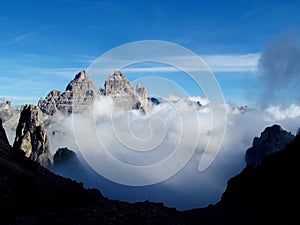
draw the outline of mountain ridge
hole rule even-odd
[[[67,178],[62,177],[51,172],[37,163],[25,157],[23,151],[14,150],[6,141],[1,120],[0,123],[0,202],[0,224],[22,225],[35,224],[51,225],[56,224],[68,225],[75,224],[137,224],[172,224],[176,225],[183,224],[176,210],[165,207],[162,203],[138,202],[132,204],[115,200],[110,200],[102,196],[101,192],[96,189],[85,189],[82,184]]]

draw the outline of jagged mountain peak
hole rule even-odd
[[[49,166],[52,162],[52,158],[50,152],[50,148],[49,139],[44,127],[42,115],[40,110],[38,106],[34,105],[25,105],[21,107],[21,113],[18,126],[16,131],[16,135],[13,147],[16,150],[22,150],[25,154],[25,156],[39,163],[44,166]]]
[[[38,105],[42,112],[48,115],[53,115],[57,112],[60,112],[65,115],[69,115],[72,113],[79,113],[85,110],[100,94],[100,90],[95,85],[89,76],[87,72],[83,70],[76,74],[73,80],[69,82],[64,92],[53,90],[49,92],[45,99],[41,98],[38,103]],[[133,85],[121,71],[117,70],[109,76],[105,82],[104,89],[101,90],[101,94],[112,96],[116,106],[125,110],[129,110],[136,109],[144,112],[148,105],[147,90],[138,83],[135,89]]]
[[[108,78],[105,82],[103,94],[106,95],[110,95],[113,99],[117,107],[122,108],[126,110],[137,109],[143,111],[147,108],[148,102],[146,89],[139,84],[137,85],[136,90],[133,85],[121,71],[114,71],[114,73],[108,77]]]
[[[86,71],[82,71],[78,73],[77,73],[72,81],[70,81],[66,88],[66,91],[71,91],[78,92],[73,94],[85,94],[89,95],[88,91],[90,90],[93,92],[99,92],[96,86],[92,80],[90,78],[87,72]],[[84,93],[85,92],[87,93]]]
[[[90,78],[88,74],[84,69],[83,71],[81,71],[77,74],[75,76],[74,80],[78,81],[78,82],[86,80],[90,80]]]
[[[82,71],[77,73],[72,81],[70,81],[66,88],[65,92],[61,92],[56,90],[52,90],[46,97],[45,99],[40,98],[38,105],[42,112],[48,115],[52,115],[59,112],[65,115],[68,115],[72,113],[79,113],[86,109],[86,107],[92,103],[96,99],[99,94],[99,91],[91,79],[86,71]]]
[[[265,157],[266,156],[278,151],[280,151],[286,147],[286,146],[292,142],[295,136],[289,132],[285,131],[280,125],[275,124],[275,125],[268,127],[262,132],[260,137],[256,137],[253,139],[253,143],[252,147],[247,150],[245,159],[248,166],[249,165],[256,166],[260,164]]]
[[[115,70],[113,74],[110,76],[115,77],[125,77],[127,79],[125,75],[119,70]]]

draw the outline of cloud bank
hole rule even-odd
[[[208,102],[202,107],[197,105],[198,99],[205,103],[205,99],[196,97],[180,98],[172,96],[166,102],[148,109],[147,114],[143,116],[137,111],[125,112],[119,110],[112,114],[114,109],[113,102],[109,97],[101,97],[92,110],[88,111],[84,114],[66,118],[48,129],[48,134],[55,130],[60,130],[61,134],[56,136],[50,135],[51,149],[53,153],[57,148],[66,146],[76,151],[86,169],[86,173],[79,175],[71,171],[61,171],[69,176],[84,182],[86,186],[99,188],[105,196],[115,199],[125,200],[131,202],[148,200],[162,202],[169,206],[184,209],[206,206],[219,200],[229,178],[235,175],[243,169],[245,165],[244,160],[245,152],[252,144],[253,137],[259,136],[265,127],[276,123],[295,134],[300,125],[294,121],[299,121],[300,115],[298,110],[300,106],[294,104],[286,108],[279,106],[272,106],[263,110],[255,109],[250,109],[245,113],[234,105],[226,105],[228,119],[226,133],[219,153],[211,165],[204,171],[200,173],[198,169],[200,159],[210,152],[204,152],[209,138],[222,138],[218,131],[212,134],[211,129],[212,118]],[[133,166],[146,166],[161,162],[169,157],[177,147],[188,153],[193,152],[192,156],[175,175],[164,181],[153,185],[138,187],[124,185],[113,182],[96,173],[83,158],[87,155],[96,162],[101,162],[100,167],[112,173],[118,173],[117,169],[105,158],[107,152],[114,158],[126,164]],[[134,180],[144,179],[144,176],[152,176],[154,180],[173,168],[169,166],[159,170],[154,169],[148,173],[133,173],[126,178]],[[183,129],[182,121],[191,129]],[[195,132],[198,136],[194,144]],[[182,162],[174,160],[174,164]]]

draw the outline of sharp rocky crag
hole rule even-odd
[[[135,109],[144,111],[147,108],[148,102],[147,94],[147,90],[139,84],[138,83],[135,90],[134,87],[122,72],[118,71],[115,71],[105,82],[105,84],[103,92],[104,95],[110,95],[113,99],[117,107],[122,108],[126,110],[130,110]]]
[[[246,157],[245,155],[246,164],[249,165],[256,166],[260,164],[265,157],[275,152],[280,151],[286,147],[286,146],[292,142],[295,137],[293,134],[284,130],[278,125],[273,125],[272,127],[268,127],[262,132],[260,137],[255,137],[253,140],[253,146],[246,151]]]
[[[38,103],[38,105],[42,112],[48,115],[53,115],[58,112],[62,113],[64,115],[69,115],[72,113],[79,113],[84,111],[95,101],[100,94],[107,96],[111,96],[115,103],[116,107],[128,110],[136,109],[145,112],[148,105],[147,90],[139,84],[135,88],[121,71],[115,71],[105,82],[104,89],[102,89],[101,93],[90,78],[87,72],[81,70],[67,86],[64,92],[53,90],[47,95],[45,99],[41,98]]]
[[[99,90],[98,90],[93,82],[85,71],[80,71],[75,77],[67,86],[64,92],[53,90],[47,95],[45,99],[40,98],[38,105],[42,112],[48,115],[54,115],[57,111],[65,115],[69,115],[72,113],[78,113],[83,111],[90,106],[92,102],[96,99],[99,94]]]
[[[44,166],[51,165],[52,159],[50,152],[50,148],[49,139],[44,127],[43,122],[42,115],[39,108],[34,105],[26,105],[22,107],[18,126],[16,131],[16,135],[14,143],[13,148],[17,150],[21,150],[26,154],[24,155],[32,160],[37,162]]]

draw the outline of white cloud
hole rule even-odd
[[[212,72],[256,72],[260,55],[260,54],[256,53],[251,54],[230,54],[204,55],[200,55],[200,57],[206,64],[210,68]],[[137,67],[131,67],[123,69],[125,73],[149,73],[170,72],[174,72],[178,71],[175,65],[183,65],[188,68],[188,72],[194,72],[199,71],[199,65],[194,65],[192,60],[187,56],[172,56],[168,57],[161,58],[160,62],[169,61],[168,59],[172,58],[172,61],[176,63],[174,65],[156,66],[157,65],[152,66],[143,67],[145,66]],[[106,72],[113,71],[117,68],[110,68],[112,69],[106,68]],[[104,72],[103,68],[99,68],[99,73]],[[203,71],[207,71],[207,69],[204,65]],[[115,64],[112,60],[111,65]],[[109,64],[107,61],[107,65]],[[126,63],[126,61],[123,62]]]
[[[4,46],[12,44],[19,43],[19,44],[23,42],[21,41],[25,41],[24,40],[29,38],[36,34],[38,32],[31,32],[27,33],[17,36],[10,40],[5,42],[0,43],[0,46]]]
[[[277,120],[279,121],[287,119],[293,119],[299,117],[300,117],[300,106],[299,106],[295,104],[291,104],[288,108],[283,108],[282,106],[278,106],[278,105],[268,107],[265,111],[266,111],[267,115],[266,119],[269,120]]]
[[[203,55],[201,56],[206,63],[211,69],[214,72],[256,72],[260,55],[261,54],[255,53],[253,54],[231,54],[225,55],[227,54],[219,55]]]
[[[147,165],[164,159],[173,152],[179,141],[182,149],[188,151],[196,150],[194,155],[185,167],[167,181],[151,186],[141,188],[124,186],[109,182],[94,175],[89,178],[84,178],[90,185],[99,187],[106,196],[128,201],[142,201],[146,199],[163,202],[169,206],[175,206],[181,209],[204,206],[218,201],[226,186],[228,179],[242,170],[245,165],[244,160],[246,149],[250,147],[255,136],[259,136],[265,127],[277,123],[289,131],[295,131],[300,125],[296,123],[300,120],[300,106],[292,104],[289,108],[275,107],[264,110],[254,110],[248,109],[248,113],[237,113],[238,109],[233,105],[226,105],[228,121],[225,137],[219,153],[213,163],[204,171],[199,174],[198,167],[201,157],[210,152],[203,152],[209,138],[218,139],[223,136],[217,132],[210,136],[212,120],[209,105],[199,108],[196,112],[198,123],[193,116],[195,108],[191,101],[195,102],[199,100],[205,102],[203,98],[193,97],[182,99],[175,96],[170,96],[171,104],[164,103],[148,110],[146,116],[142,116],[136,111],[129,113],[119,111],[111,117],[113,107],[111,98],[102,98],[96,105],[93,111],[71,118],[70,117],[51,127],[49,131],[58,129],[63,131],[64,136],[51,136],[52,153],[59,147],[66,146],[78,152],[85,151],[109,172],[116,172],[117,168],[111,166],[105,155],[103,151],[107,151],[116,158],[131,165]],[[146,176],[162,176],[167,168],[158,171],[154,170]],[[196,131],[200,133],[195,147],[192,138]],[[141,174],[132,174],[127,179],[142,179]],[[148,150],[153,147],[152,151],[140,152],[135,149],[141,149]],[[190,129],[181,129],[183,124]],[[277,117],[281,113],[285,114],[285,117]],[[73,126],[76,132],[74,137]]]

